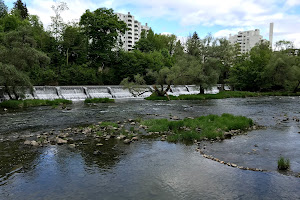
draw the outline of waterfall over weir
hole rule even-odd
[[[34,86],[34,89],[32,93],[28,91],[25,95],[26,99],[47,99],[51,100],[56,99],[81,100],[89,98],[112,98],[116,99],[129,98],[144,98],[150,96],[154,90],[151,86],[143,85],[145,86],[137,86],[129,89],[122,86]],[[170,95],[177,96],[185,94],[198,94],[200,90],[200,87],[195,85],[172,85],[168,94]],[[4,89],[0,87],[0,102],[5,99],[9,99],[7,94],[4,93]],[[209,93],[214,94],[219,92],[219,85],[214,87],[209,90],[205,90],[205,93]],[[228,85],[225,89],[229,90]]]

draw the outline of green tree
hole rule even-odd
[[[80,28],[76,25],[70,26],[70,25],[65,28],[65,29],[62,35],[62,40],[61,42],[62,50],[66,60],[65,64],[67,65],[68,67],[69,63],[74,64],[81,64],[86,63],[86,51],[85,38]]]
[[[3,64],[7,64],[14,65],[17,69],[22,71],[28,73],[31,79],[35,80],[38,76],[37,72],[42,68],[46,68],[50,61],[49,57],[44,53],[35,49],[36,43],[32,36],[32,34],[29,29],[25,27],[22,27],[17,30],[11,31],[4,35],[3,40],[1,45],[0,43],[0,59]]]
[[[23,20],[27,19],[27,18],[29,15],[28,10],[26,4],[23,3],[22,0],[17,0],[14,4],[13,12],[17,15],[20,16],[21,19]]]
[[[124,34],[127,28],[125,23],[123,21],[119,21],[117,15],[113,13],[112,9],[100,8],[92,12],[88,10],[82,15],[80,20],[80,24],[83,28],[86,38],[86,42],[88,53],[88,58],[90,62],[92,67],[98,67],[100,72],[104,67],[114,60],[116,55],[114,49],[117,48],[117,42],[119,38],[119,34]]]
[[[270,59],[270,60],[264,71],[264,75],[267,80],[266,89],[276,90],[295,91],[296,91],[299,85],[300,79],[300,68],[298,63],[297,62],[297,57],[289,55],[283,52],[274,52]]]
[[[231,69],[230,67],[229,83],[237,89],[241,90],[254,91],[260,91],[265,89],[268,83],[264,75],[265,70],[267,65],[269,64],[272,53],[267,42],[261,42],[251,49],[249,54],[242,55],[236,58],[235,64]]]
[[[28,76],[24,73],[18,70],[12,65],[4,64],[0,62],[0,85],[4,85],[4,92],[5,92],[9,95],[10,99],[18,99],[24,97],[24,95],[25,91],[29,89],[31,92],[32,90],[32,84],[31,84]]]
[[[7,15],[8,11],[8,8],[5,4],[3,0],[0,0],[0,18],[5,17],[3,16]]]
[[[62,12],[69,9],[66,3],[64,2],[59,2],[55,5],[54,5],[51,7],[55,14],[54,16],[51,16],[51,21],[52,21],[50,25],[50,31],[54,37],[57,41],[60,41],[61,39],[62,34],[66,26],[61,15]]]

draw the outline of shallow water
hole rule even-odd
[[[0,199],[152,199],[299,199],[300,195],[299,185],[300,179],[293,176],[289,176],[276,172],[277,160],[280,155],[290,158],[292,171],[300,174],[300,123],[295,121],[293,117],[300,118],[299,97],[263,97],[261,98],[229,99],[219,100],[155,102],[140,100],[119,100],[114,104],[101,104],[94,106],[86,106],[81,103],[72,104],[72,110],[61,110],[48,107],[30,108],[24,111],[12,111],[0,113],[0,130],[2,142],[0,142]],[[252,131],[248,133],[220,143],[206,143],[205,153],[212,155],[222,160],[244,166],[265,169],[267,172],[253,172],[230,167],[202,157],[200,153],[195,151],[196,145],[189,146],[145,139],[134,143],[128,146],[115,140],[107,141],[103,147],[98,147],[93,143],[72,149],[67,146],[57,146],[53,145],[35,150],[31,148],[25,148],[19,145],[23,140],[18,140],[17,135],[31,133],[35,131],[43,132],[53,129],[58,130],[72,126],[103,121],[116,121],[131,118],[158,118],[174,116],[184,117],[223,113],[231,113],[237,115],[242,115],[252,118],[257,124],[266,126],[266,129]],[[93,151],[97,148],[101,149],[102,155],[94,156]],[[9,138],[15,141],[4,141]],[[289,120],[283,122],[288,116]]]

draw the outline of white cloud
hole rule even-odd
[[[217,26],[220,30],[213,35],[217,36],[224,36],[239,30],[248,30],[259,28],[263,34],[267,39],[269,23],[274,21],[274,42],[278,38],[285,37],[294,41],[298,41],[296,36],[300,31],[296,28],[300,22],[300,15],[295,10],[296,6],[300,6],[300,0],[225,0],[210,0],[206,1],[202,0],[153,0],[149,1],[141,0],[104,0],[100,1],[96,0],[64,0],[68,5],[70,9],[62,14],[66,22],[74,19],[78,19],[84,13],[86,9],[94,10],[100,7],[112,8],[117,12],[127,13],[129,11],[135,14],[136,19],[150,19],[159,21],[159,19],[178,22],[178,27],[175,27],[172,31],[181,29],[187,32],[194,32],[196,27],[212,27]],[[28,0],[27,5],[31,14],[37,14],[46,26],[51,23],[50,16],[54,14],[50,7],[55,4],[55,0],[33,0],[29,2]],[[169,30],[163,30],[167,32]]]

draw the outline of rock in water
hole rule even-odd
[[[64,140],[60,138],[57,138],[56,140],[57,144],[61,145],[62,144],[67,144],[67,140]]]
[[[123,144],[130,144],[131,140],[127,139],[126,138],[123,142],[125,143]]]
[[[24,145],[31,145],[31,141],[27,140],[24,142]]]
[[[34,146],[39,146],[38,142],[33,140],[32,142],[31,140],[31,145]]]
[[[101,151],[97,150],[96,150],[92,153],[95,155],[101,155],[103,153]]]

